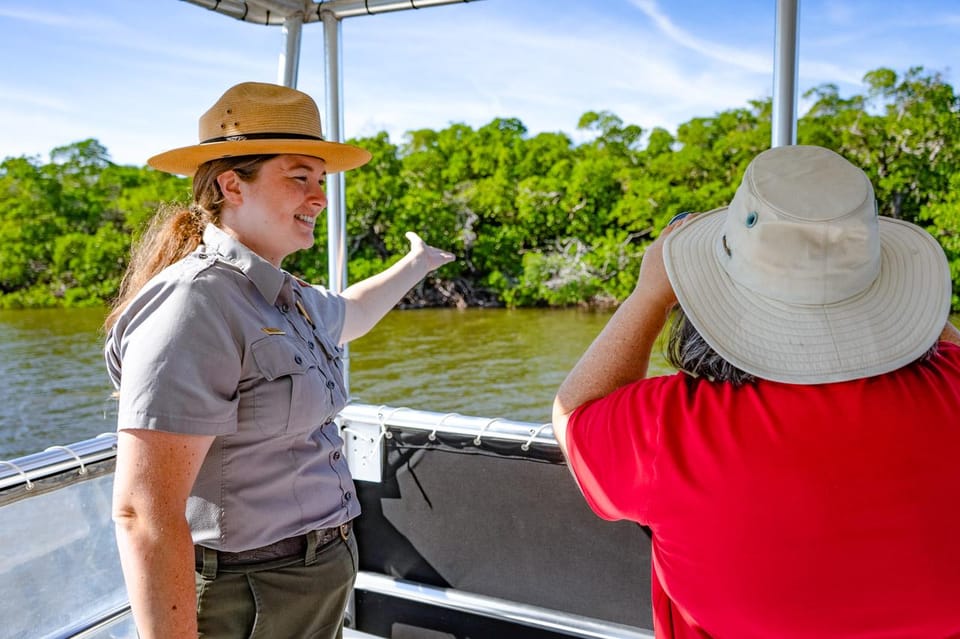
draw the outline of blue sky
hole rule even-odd
[[[659,125],[670,130],[693,117],[708,116],[771,95],[775,0],[484,0],[464,4],[346,19],[343,24],[345,131],[350,138],[387,131],[394,142],[402,142],[405,131],[421,128],[441,129],[456,121],[479,127],[497,117],[518,117],[531,133],[562,130],[581,142],[586,134],[575,130],[579,116],[590,110],[605,110],[647,130]],[[0,158],[24,155],[45,157],[52,148],[91,137],[101,140],[117,163],[142,165],[155,152],[196,142],[197,117],[230,85],[247,80],[275,82],[283,42],[280,28],[244,23],[178,0],[0,0],[0,153]],[[828,82],[839,85],[842,96],[861,91],[864,72],[883,66],[899,71],[918,65],[942,73],[955,88],[960,84],[960,2],[955,0],[800,0],[800,91]],[[323,27],[310,23],[304,27],[298,87],[314,96],[323,109]]]

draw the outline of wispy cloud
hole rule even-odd
[[[752,72],[763,73],[769,71],[771,63],[770,56],[750,52],[738,47],[733,47],[699,38],[679,27],[662,11],[655,0],[631,0],[631,4],[645,14],[658,29],[662,33],[678,45],[724,63],[733,65]]]
[[[8,108],[15,105],[20,108],[33,110],[38,109],[63,112],[67,112],[70,110],[69,103],[63,96],[55,92],[51,93],[41,93],[20,89],[15,86],[9,89],[5,89],[3,93],[4,101],[8,104]]]
[[[103,30],[108,29],[115,24],[109,16],[93,16],[59,11],[39,10],[32,7],[16,6],[0,7],[0,17],[31,24],[75,30]]]

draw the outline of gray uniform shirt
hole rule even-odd
[[[323,288],[308,286],[267,262],[214,225],[206,227],[202,244],[193,254],[162,271],[143,288],[108,333],[105,350],[108,372],[119,392],[118,429],[149,429],[186,434],[216,436],[202,465],[188,501],[186,513],[195,543],[225,551],[248,550],[312,530],[346,523],[361,512],[342,448],[344,444],[332,419],[346,403],[340,346],[345,310],[343,298]]]

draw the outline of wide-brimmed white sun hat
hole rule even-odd
[[[662,251],[667,274],[680,304],[690,322],[714,350],[733,365],[762,379],[799,384],[816,384],[864,378],[895,370],[917,359],[936,342],[948,319],[951,300],[951,278],[945,254],[934,238],[922,228],[900,220],[878,216],[873,188],[865,173],[829,149],[812,146],[783,146],[764,151],[750,163],[730,206],[692,217],[667,237]]]
[[[200,165],[211,160],[230,157],[269,154],[298,154],[324,159],[327,174],[348,170],[361,166],[370,160],[371,155],[368,151],[352,145],[326,141],[323,137],[319,112],[316,104],[310,96],[298,90],[278,85],[254,82],[247,82],[230,87],[199,120],[199,144],[170,150],[151,157],[147,161],[150,166],[164,172],[192,176]]]

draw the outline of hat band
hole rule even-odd
[[[239,141],[265,139],[273,139],[277,140],[284,139],[300,139],[324,141],[322,137],[313,135],[289,133],[266,132],[264,133],[254,133],[217,137],[204,140],[199,144],[205,144],[230,141]]]

